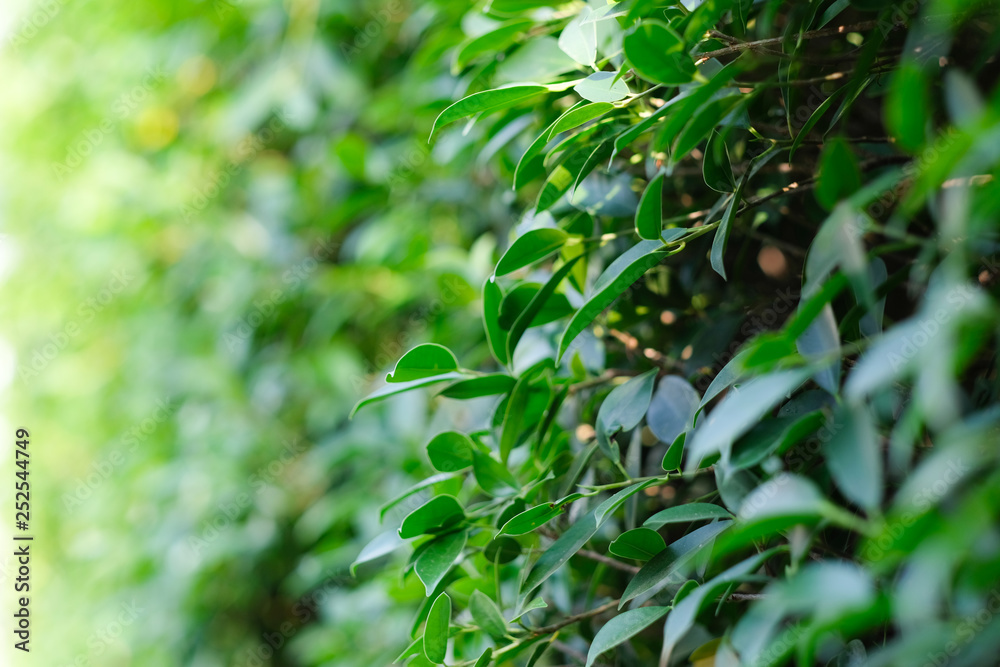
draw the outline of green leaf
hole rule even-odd
[[[466,531],[457,531],[436,538],[422,547],[421,551],[414,565],[414,571],[425,587],[426,595],[430,596],[445,577],[463,551],[467,538]]]
[[[610,440],[619,431],[632,429],[642,420],[649,406],[658,369],[652,369],[614,388],[605,399],[598,413],[596,427],[599,443],[605,454],[615,461],[619,460],[618,445]]]
[[[483,555],[488,562],[501,565],[505,564],[514,560],[523,552],[520,543],[516,540],[510,537],[504,536],[498,536],[488,544],[484,550]]]
[[[459,367],[457,359],[449,349],[441,345],[432,343],[425,343],[417,346],[408,351],[397,363],[393,372],[387,375],[386,381],[392,383],[407,383],[457,371]]]
[[[830,109],[835,102],[845,93],[850,89],[851,85],[846,85],[836,91],[828,97],[815,109],[795,137],[789,151],[789,163],[793,160],[798,149],[814,127]]]
[[[619,608],[629,601],[647,592],[654,592],[678,576],[701,550],[710,545],[717,536],[731,525],[732,521],[721,521],[698,529],[672,543],[641,568],[628,584],[620,602]]]
[[[475,590],[470,598],[469,608],[473,618],[477,625],[491,636],[497,639],[503,638],[507,633],[507,624],[495,602],[479,590]]]
[[[806,436],[818,429],[826,420],[824,413],[819,410],[797,417],[791,417],[768,419],[759,423],[733,446],[731,465],[735,468],[748,468],[758,465],[771,455],[783,453]]]
[[[845,497],[871,512],[879,508],[884,494],[884,482],[881,446],[870,414],[865,406],[848,407],[844,406],[836,412],[830,430],[834,431],[833,437],[824,444],[823,450],[827,465],[836,484]]]
[[[509,375],[498,373],[462,380],[449,385],[437,395],[458,400],[466,400],[486,396],[504,394],[510,391],[515,383],[515,379]]]
[[[588,104],[577,105],[563,113],[549,128],[546,143],[561,133],[575,128],[603,115],[615,108],[610,102],[600,101]]]
[[[818,361],[834,356],[825,368],[814,375],[814,379],[818,385],[835,395],[839,393],[841,374],[841,366],[839,354],[840,342],[839,332],[832,308],[827,302],[820,314],[796,340],[796,346],[800,354],[812,361]]]
[[[364,406],[411,390],[428,386],[436,383],[454,380],[466,379],[467,376],[460,372],[449,372],[434,376],[408,382],[389,383],[370,394],[355,405],[351,413],[351,418]]]
[[[558,44],[561,50],[579,64],[585,66],[594,66],[597,55],[597,39],[596,23],[587,21],[592,12],[588,7],[583,7],[578,15],[573,18],[560,33],[558,40]]]
[[[802,297],[807,299],[819,291],[823,284],[836,267],[840,267],[850,280],[855,290],[869,306],[874,305],[874,298],[869,284],[868,263],[862,239],[868,220],[866,216],[853,208],[849,202],[842,202],[833,211],[821,227],[810,246],[805,265],[805,284]]]
[[[640,238],[648,240],[660,240],[662,231],[662,203],[664,174],[660,173],[649,183],[643,194],[636,212],[635,221],[635,226]]]
[[[706,503],[688,503],[663,510],[653,515],[644,522],[643,526],[650,529],[656,530],[667,524],[685,523],[718,519],[733,519],[732,514],[725,509],[717,505]]]
[[[655,83],[669,85],[680,85],[690,82],[693,78],[696,70],[692,59],[686,51],[686,46],[682,37],[662,21],[645,20],[631,32],[626,35],[623,42],[626,57],[636,71],[646,79]]]
[[[357,557],[350,566],[352,577],[356,572],[357,567],[362,564],[376,560],[396,550],[405,543],[394,530],[380,534],[376,537],[364,547]]]
[[[675,597],[674,608],[664,627],[664,643],[661,658],[662,664],[670,664],[673,649],[694,625],[700,611],[718,595],[735,583],[757,571],[765,561],[776,553],[776,548],[753,556],[729,568],[701,586],[696,588],[678,601]]]
[[[699,426],[686,446],[688,470],[694,470],[701,460],[714,453],[721,453],[724,460],[728,460],[731,446],[736,439],[745,433],[808,378],[809,372],[806,368],[773,372],[753,379],[738,387],[734,387]]]
[[[557,361],[561,359],[569,346],[584,329],[626,289],[639,279],[647,271],[669,254],[660,241],[641,241],[616,259],[598,278],[591,293],[583,307],[575,314],[560,340]]]
[[[510,107],[538,96],[550,90],[548,86],[534,85],[514,85],[472,94],[450,105],[438,116],[433,125],[430,138],[434,136],[439,129],[453,122],[472,115],[483,113],[488,113]]]
[[[380,509],[380,521],[384,520],[386,513],[407,498],[423,490],[441,482],[452,479],[457,475],[454,473],[440,473],[425,479],[411,487],[383,505]]]
[[[791,519],[797,522],[816,521],[823,515],[827,502],[813,482],[800,476],[787,473],[780,473],[763,484],[746,496],[737,516],[738,522],[742,525],[757,523],[776,518]]]
[[[492,660],[493,650],[492,648],[487,648],[476,662],[474,667],[488,667]]]
[[[553,503],[543,503],[524,511],[508,520],[500,530],[500,534],[521,535],[528,533],[543,525],[563,512],[568,504],[582,497],[578,492]]]
[[[499,277],[535,263],[559,251],[570,237],[566,232],[558,228],[541,228],[527,231],[516,239],[507,250],[497,265],[494,275]]]
[[[485,454],[474,452],[472,464],[475,478],[480,487],[489,494],[496,496],[512,495],[520,491],[520,486],[506,466]]]
[[[727,145],[718,131],[713,130],[707,143],[703,160],[703,178],[708,187],[720,193],[727,193],[734,192],[736,186]]]
[[[547,303],[552,299],[556,289],[570,273],[575,265],[584,255],[579,255],[567,261],[558,269],[532,299],[522,313],[518,316],[511,329],[508,336],[508,357],[513,358],[516,347],[525,332],[537,318]]]
[[[842,139],[836,138],[826,142],[820,158],[818,180],[815,190],[816,199],[827,211],[831,210],[841,201],[848,198],[861,188],[861,175],[857,160],[849,145]]]
[[[505,295],[500,308],[499,322],[500,326],[509,332],[517,320],[539,293],[544,286],[538,283],[520,283]],[[539,326],[565,317],[575,312],[565,294],[555,293],[546,300],[531,321],[529,327]]]
[[[925,144],[930,117],[931,107],[928,91],[929,85],[923,70],[917,63],[907,60],[894,72],[885,104],[885,124],[890,134],[901,148],[911,153],[918,153]]]
[[[539,558],[534,564],[521,586],[521,598],[522,602],[539,586],[585,545],[596,532],[598,527],[597,520],[592,512],[582,517],[570,526]]]
[[[448,495],[440,495],[433,498],[418,508],[414,510],[403,519],[399,532],[399,536],[404,539],[410,539],[421,535],[441,532],[453,526],[465,518],[464,510],[455,497]]]
[[[650,401],[645,421],[653,433],[661,442],[672,443],[691,426],[700,400],[696,390],[686,380],[679,376],[665,376],[660,382]]]
[[[426,446],[426,450],[431,463],[434,468],[443,472],[456,472],[464,469],[472,465],[473,452],[475,448],[473,443],[467,435],[454,431],[446,431],[435,436]]]
[[[452,67],[452,72],[457,74],[480,55],[487,54],[493,56],[497,53],[504,50],[515,42],[517,37],[533,26],[535,22],[526,19],[508,21],[496,29],[468,40],[459,45]]]
[[[446,593],[442,593],[435,600],[428,615],[424,632],[424,655],[432,662],[436,664],[444,664],[447,652],[447,647],[449,635],[452,603],[450,598]]]
[[[612,103],[622,100],[630,94],[628,86],[616,73],[600,71],[592,74],[575,86],[573,90],[584,99],[597,103]]]
[[[502,293],[494,278],[490,277],[485,281],[483,289],[482,309],[484,326],[491,351],[500,364],[506,366],[510,360],[507,351],[507,332],[500,327],[498,320],[503,297]]]
[[[651,479],[633,484],[626,488],[621,490],[603,502],[594,510],[594,514],[597,521],[597,525],[600,526],[627,500],[642,490],[656,483],[657,479]]]
[[[647,561],[665,548],[666,544],[662,536],[654,530],[647,527],[642,527],[625,532],[613,541],[609,546],[609,552],[619,557]]]
[[[737,107],[748,100],[748,95],[739,94],[725,97],[708,102],[704,107],[699,110],[687,125],[677,139],[671,159],[672,164],[676,164],[686,156],[706,138]]]
[[[627,611],[613,618],[599,630],[591,644],[587,657],[586,667],[590,667],[601,654],[625,642],[658,620],[662,618],[670,611],[670,607],[658,607],[650,606]]]

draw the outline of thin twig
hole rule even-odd
[[[584,557],[604,564],[615,569],[634,574],[638,572],[641,568],[621,562],[609,557],[593,551],[585,549],[580,549],[576,554]]]
[[[780,44],[786,41],[785,37],[771,38],[749,42],[740,42],[724,48],[699,54],[699,62],[714,58],[743,52],[747,50],[757,50],[771,45]],[[842,34],[868,30],[878,26],[878,21],[872,20],[848,26],[841,26],[802,33],[800,40],[815,39]]]
[[[559,630],[564,627],[601,614],[617,607],[620,601],[616,599],[592,610],[568,617],[557,623],[532,630],[534,635],[550,634]]]

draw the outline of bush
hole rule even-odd
[[[509,240],[473,314],[463,298],[441,306],[442,317],[485,325],[452,350],[429,341],[402,354],[388,378],[358,406],[433,386],[441,431],[426,444],[425,479],[382,509],[399,520],[361,552],[355,564],[362,579],[403,545],[411,555],[390,561],[424,588],[410,638],[394,636],[408,665],[681,664],[979,665],[993,659],[1000,644],[997,567],[1000,563],[997,374],[996,234],[1000,91],[996,87],[997,5],[985,2],[845,2],[557,3],[497,0],[439,24],[425,36],[424,54],[449,52],[461,91],[430,128],[437,154],[492,166],[470,172],[514,189]]]

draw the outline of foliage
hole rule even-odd
[[[374,541],[411,554],[389,557],[390,566],[427,587],[400,660],[412,665],[617,664],[873,665],[982,664],[1000,645],[994,613],[1000,558],[997,380],[996,225],[1000,88],[996,88],[997,8],[991,3],[786,2],[766,1],[559,3],[494,1],[464,14],[465,42],[450,44],[459,93],[440,109],[430,140],[488,162],[521,214],[475,307],[484,331],[447,349],[423,343],[406,353],[370,401],[433,384],[441,434],[428,439],[424,481],[393,502],[406,513]],[[377,570],[389,551],[371,548],[357,562],[362,577]],[[463,306],[450,316],[473,319]]]

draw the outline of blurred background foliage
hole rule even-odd
[[[374,409],[347,424],[348,410],[405,348],[432,339],[485,356],[478,317],[455,317],[474,300],[492,264],[492,229],[507,227],[509,202],[456,136],[431,148],[425,142],[433,118],[453,95],[455,83],[441,54],[455,34],[462,3],[270,1],[6,3],[2,11],[0,179],[4,433],[23,426],[30,431],[35,542],[33,665],[373,665],[390,663],[411,620],[408,602],[423,597],[421,585],[391,576],[358,584],[346,567],[378,529],[378,503],[406,486],[427,430],[423,396],[394,401],[392,413]],[[13,457],[13,437],[3,438],[3,461]],[[13,558],[5,556],[4,579],[9,582]]]

